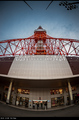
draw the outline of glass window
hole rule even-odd
[[[56,93],[59,94],[59,90],[56,90]]]
[[[8,86],[4,86],[4,90],[7,91],[8,91],[9,86],[8,88]],[[12,87],[12,91],[14,91],[14,87]]]
[[[72,91],[75,91],[76,89],[76,87],[74,85],[72,88]]]
[[[29,98],[24,97],[16,96],[16,105],[18,105],[28,107],[29,99]]]
[[[64,96],[61,97],[51,98],[51,107],[64,105]]]
[[[76,90],[76,86],[71,87],[73,92],[74,91]],[[68,88],[66,88],[66,92],[68,92]]]
[[[63,89],[51,89],[50,92],[51,95],[58,94],[63,94]]]
[[[52,107],[56,106],[56,102],[57,103],[55,99],[56,98],[51,98],[51,107]]]
[[[27,89],[18,89],[17,92],[23,94],[27,94],[28,96],[30,91]]]
[[[21,93],[21,89],[18,89],[18,93]]]
[[[59,89],[59,93],[62,94],[63,92],[63,90],[61,89]]]

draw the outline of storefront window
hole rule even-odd
[[[76,86],[73,86],[72,89],[72,91],[75,91],[76,90]]]
[[[29,99],[29,98],[17,96],[16,99],[16,105],[28,107]]]
[[[9,86],[8,88],[8,86],[4,86],[4,90],[7,91],[8,91]],[[14,91],[14,87],[12,87],[12,91]]]
[[[63,89],[53,89],[51,90],[50,91],[51,96],[52,95],[57,94],[63,94]]]
[[[62,94],[63,92],[63,90],[61,89],[59,89],[59,93]]]
[[[51,98],[51,107],[64,105],[64,97],[63,96],[61,97]]]
[[[27,89],[18,89],[17,92],[23,94],[27,94],[28,96],[30,91]]]
[[[18,89],[18,93],[21,93],[21,89]]]
[[[73,86],[71,87],[73,92],[74,91],[76,90],[76,86]],[[66,88],[66,92],[68,92],[68,88]]]

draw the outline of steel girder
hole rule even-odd
[[[51,55],[59,55],[74,56],[79,56],[79,40],[72,39],[58,38],[54,38],[46,34],[46,36],[39,34],[41,35],[34,36],[36,35],[33,35],[27,38],[15,39],[0,41],[0,56],[11,56],[26,55],[34,55],[32,54],[36,55],[37,53],[37,40],[43,40],[43,47],[45,52],[42,54]]]

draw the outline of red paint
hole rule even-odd
[[[8,40],[0,41],[0,56],[9,56],[24,55],[29,55],[27,54],[34,55],[32,54],[36,55],[38,54],[49,55],[65,55],[69,56],[70,55],[79,56],[79,41],[74,39],[60,38],[54,38],[48,35],[47,34],[45,30],[40,26],[39,27],[39,28],[34,31],[34,35],[31,36],[27,38],[14,39]],[[42,46],[43,47],[38,47],[37,44],[39,40],[42,41],[43,41]]]

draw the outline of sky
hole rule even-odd
[[[21,38],[25,38],[29,37],[34,34],[34,30],[38,28],[41,25],[47,32],[47,34],[53,37],[60,38],[68,38],[75,39],[79,40],[79,4],[78,6],[77,4],[78,8],[76,9],[74,9],[69,11],[63,6],[59,6],[60,1],[53,1],[52,3],[46,11],[46,8],[50,2],[51,1],[27,1],[27,3],[31,6],[33,10],[32,10],[26,5],[24,1],[0,1],[0,41],[4,40],[13,39]]]

